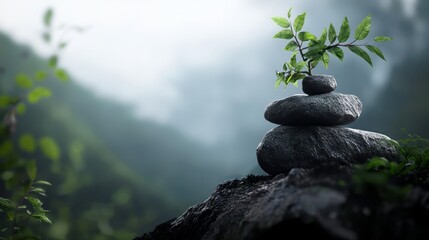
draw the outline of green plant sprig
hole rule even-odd
[[[54,32],[52,28],[53,10],[48,8],[43,15],[44,30],[42,38],[48,46],[55,45],[46,67],[30,75],[23,73],[18,73],[15,78],[16,87],[20,89],[21,96],[4,93],[0,96],[0,112],[3,119],[0,123],[0,173],[1,177],[0,184],[4,185],[6,191],[0,193],[0,215],[10,226],[0,226],[0,240],[39,239],[32,231],[33,226],[29,221],[36,220],[43,223],[52,223],[47,214],[50,211],[43,209],[43,203],[40,197],[46,196],[45,186],[52,186],[48,181],[36,180],[38,159],[28,160],[27,156],[37,157],[39,152],[46,158],[53,161],[51,173],[59,167],[61,149],[55,140],[47,135],[37,140],[33,134],[25,133],[15,137],[19,117],[25,114],[27,107],[52,96],[51,89],[40,84],[51,76],[65,82],[69,80],[68,72],[58,66],[61,51],[67,47],[67,42],[60,40],[60,42],[52,41]],[[80,28],[75,27],[69,30],[81,32]]]
[[[277,87],[283,82],[286,86],[290,83],[296,85],[297,81],[308,75],[312,75],[312,71],[321,61],[326,69],[329,67],[330,54],[336,57],[342,62],[344,58],[344,52],[341,48],[346,48],[363,59],[373,67],[373,64],[370,55],[361,47],[366,47],[369,51],[384,60],[386,60],[381,50],[368,42],[364,43],[357,42],[363,40],[368,36],[371,26],[371,16],[366,16],[357,27],[354,33],[354,39],[346,44],[349,39],[351,34],[349,22],[347,16],[344,19],[338,33],[331,22],[329,28],[324,28],[322,33],[319,38],[307,31],[301,31],[304,25],[306,16],[306,12],[299,15],[292,21],[291,16],[292,7],[288,12],[287,19],[283,17],[274,17],[272,18],[275,23],[284,29],[274,35],[274,38],[284,39],[289,40],[284,50],[292,52],[291,58],[283,64],[283,72],[276,71],[277,78],[275,86]],[[373,39],[374,42],[384,42],[393,39],[385,36],[378,36]],[[296,60],[298,53],[303,61]]]
[[[408,139],[400,140],[399,142],[391,141],[391,144],[395,146],[399,154],[399,159],[395,160],[390,160],[380,157],[374,157],[364,164],[359,164],[354,166],[354,173],[352,177],[355,192],[359,194],[369,194],[369,191],[375,191],[374,193],[389,201],[403,200],[409,193],[414,184],[420,184],[427,180],[427,173],[429,169],[429,140],[416,135],[409,135]]]

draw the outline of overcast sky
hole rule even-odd
[[[49,51],[39,37],[42,30],[41,16],[48,6],[55,10],[54,26],[58,27],[63,24],[70,26],[75,25],[89,29],[83,34],[69,34],[70,44],[62,57],[62,64],[78,81],[104,95],[117,98],[137,105],[141,114],[161,120],[169,119],[169,111],[180,98],[180,94],[169,80],[175,75],[181,74],[182,69],[213,67],[221,65],[225,58],[230,57],[230,52],[252,45],[263,38],[271,37],[274,26],[269,17],[277,12],[272,10],[273,4],[261,4],[261,1],[231,0],[202,1],[198,0],[169,1],[163,0],[62,0],[39,0],[35,1],[21,0],[1,0],[0,29],[14,37],[17,41],[31,45],[40,53],[45,54]],[[277,4],[279,14],[285,12],[286,4]],[[297,10],[301,1],[289,1],[289,5],[293,4]]]
[[[288,8],[293,5],[295,15],[305,11],[309,12],[310,23],[306,24],[311,30],[311,24],[327,25],[331,22],[339,23],[345,15],[350,15],[355,10],[341,11],[332,11],[334,5],[331,0],[214,0],[207,1],[197,0],[0,0],[0,30],[13,37],[16,41],[30,45],[40,54],[47,56],[50,50],[45,46],[40,37],[42,30],[42,15],[49,6],[55,11],[54,24],[55,30],[62,25],[83,27],[88,30],[82,34],[70,34],[65,37],[71,42],[61,57],[61,64],[78,82],[103,96],[116,99],[135,105],[138,115],[164,122],[175,122],[178,107],[188,103],[187,94],[192,94],[181,86],[194,84],[205,91],[203,81],[214,81],[231,75],[241,79],[232,95],[242,102],[258,94],[280,96],[282,91],[273,92],[273,73],[284,60],[283,43],[272,39],[273,34],[279,30],[271,20],[272,16],[285,15]],[[228,102],[220,100],[226,96],[221,87],[211,98],[210,112],[200,112],[201,119],[196,119],[193,126],[183,126],[188,132],[206,139],[212,138],[223,139],[215,125],[219,120]],[[242,121],[263,121],[263,105],[267,104],[269,100],[259,100],[261,105]],[[375,70],[372,77],[381,81],[386,77],[379,72],[386,72],[385,68],[390,65],[377,65],[378,74]],[[413,4],[418,0],[404,0],[404,11],[413,14]],[[251,85],[263,83],[266,89],[256,89],[260,92],[250,92],[243,83]],[[388,7],[391,0],[380,0],[380,4]],[[184,118],[183,122],[192,124],[192,115],[188,119]],[[264,59],[268,54],[271,60]],[[250,106],[242,105],[252,111]],[[207,76],[203,72],[217,77]],[[207,129],[204,134],[200,129]],[[358,17],[362,19],[367,13]],[[199,124],[202,128],[195,128]]]

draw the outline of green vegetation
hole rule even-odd
[[[362,58],[372,66],[372,62],[371,58],[368,54],[362,47],[366,47],[368,50],[384,60],[386,60],[381,50],[377,47],[368,43],[358,42],[366,39],[370,31],[371,25],[371,16],[365,17],[355,30],[354,35],[354,39],[348,42],[351,33],[348,18],[345,17],[337,35],[337,31],[331,22],[329,28],[324,28],[320,37],[317,37],[313,34],[307,31],[302,31],[306,17],[306,12],[299,15],[293,20],[291,18],[291,8],[288,12],[287,17],[272,17],[273,21],[284,29],[274,35],[274,38],[289,40],[284,50],[292,52],[291,59],[283,64],[283,71],[276,72],[277,78],[275,86],[278,87],[283,82],[286,87],[289,83],[296,84],[298,80],[302,79],[308,75],[312,75],[312,71],[321,61],[326,69],[328,68],[330,59],[329,54],[334,56],[343,62],[344,54],[342,48],[347,48],[352,52]],[[372,39],[375,42],[382,42],[392,40],[390,37],[378,36]],[[302,61],[297,61],[297,55],[300,55]]]
[[[0,36],[0,96],[25,96],[25,114],[17,114],[23,109],[16,107],[15,132],[11,134],[7,144],[0,146],[0,152],[13,148],[17,155],[36,160],[38,179],[48,180],[53,185],[45,189],[47,196],[40,198],[52,224],[40,224],[36,218],[26,223],[33,236],[39,236],[45,239],[130,239],[152,228],[157,224],[178,215],[191,205],[203,200],[210,194],[218,183],[224,181],[226,170],[214,160],[215,155],[203,146],[186,138],[173,128],[151,122],[136,119],[132,108],[114,102],[108,99],[98,98],[91,92],[74,83],[72,74],[66,85],[47,70],[45,80],[37,80],[39,69],[51,69],[49,62],[51,58],[42,59],[24,45],[18,45],[1,33]],[[24,74],[31,79],[33,88],[43,87],[51,91],[49,99],[42,98],[35,104],[27,103],[26,90],[18,86],[14,80],[17,74]],[[1,197],[10,199],[10,191],[6,191],[4,179],[10,177],[10,172],[0,168],[0,189]],[[0,212],[0,228],[11,225],[5,214]],[[0,117],[4,119],[10,111],[10,107],[0,108]],[[52,148],[52,152],[45,157],[45,148]],[[21,180],[25,179],[26,170],[22,168]],[[0,165],[6,164],[6,159],[0,156]],[[58,147],[51,147],[53,140]],[[4,102],[6,98],[0,97],[0,102]],[[27,152],[34,148],[34,153]],[[0,233],[4,237],[8,233]]]
[[[113,110],[123,117],[117,118],[118,125],[136,124],[124,123],[124,117],[131,116],[131,112],[122,113],[118,106],[112,105],[108,102],[102,104],[70,82],[67,72],[59,67],[61,52],[67,44],[63,39],[55,43],[52,30],[53,10],[47,10],[43,19],[45,30],[42,37],[46,43],[53,47],[52,55],[46,60],[35,57],[32,51],[22,46],[18,46],[0,34],[0,68],[0,113],[3,120],[1,124],[0,155],[0,239],[130,239],[142,231],[147,230],[156,223],[176,214],[189,204],[178,201],[159,184],[153,181],[152,187],[144,177],[140,177],[121,161],[107,146],[113,143],[103,144],[86,121],[93,114],[83,112],[81,100],[99,110],[100,115]],[[112,130],[110,132],[122,139],[135,137],[135,133],[145,130],[140,123],[134,134],[125,136]],[[89,124],[103,126],[95,119]],[[75,112],[87,117],[83,122]],[[99,128],[94,131],[105,132],[109,130]],[[150,126],[155,132],[160,127]],[[40,225],[39,221],[52,224]],[[123,160],[129,158],[123,154]],[[181,139],[177,142],[187,143]],[[50,97],[53,101],[45,100]],[[177,158],[183,157],[178,153]],[[177,171],[184,170],[178,167]],[[149,148],[156,150],[155,146]],[[41,178],[49,181],[38,180]]]
[[[384,158],[378,157],[373,158],[365,164],[355,166],[355,172],[352,178],[352,182],[354,186],[356,193],[361,194],[371,192],[388,201],[392,201],[404,199],[410,191],[412,184],[419,184],[426,180],[429,169],[429,140],[420,137],[412,134],[409,138],[399,141],[399,143],[394,143],[397,147],[400,158],[396,161],[390,161]]]
[[[24,115],[28,105],[33,105],[39,103],[42,99],[52,97],[52,90],[39,84],[45,80],[51,75],[57,76],[57,78],[64,81],[68,80],[66,72],[55,64],[47,68],[42,68],[37,70],[32,74],[34,78],[24,73],[18,73],[15,77],[15,82],[20,91],[14,95],[5,93],[0,94],[0,108],[5,112],[3,121],[0,125],[0,168],[2,180],[4,183],[6,192],[2,192],[0,199],[0,211],[4,213],[4,216],[9,223],[1,229],[0,239],[8,239],[12,240],[23,239],[33,239],[37,238],[29,226],[28,220],[37,220],[41,222],[52,224],[51,220],[47,216],[48,211],[42,207],[43,203],[40,197],[46,197],[46,193],[45,186],[51,186],[51,183],[43,180],[36,180],[38,169],[36,165],[40,160],[35,154],[39,149],[45,158],[49,159],[54,163],[60,160],[60,149],[55,140],[47,136],[42,137],[38,140],[30,133],[21,133],[17,139],[17,144],[13,145],[13,139],[18,126],[17,121],[18,115]],[[43,38],[48,44],[51,41],[50,36],[52,35],[51,28],[53,13],[52,9],[48,9],[45,14],[43,20],[45,27]],[[63,73],[58,76],[58,72]]]

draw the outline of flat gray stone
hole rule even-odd
[[[297,127],[279,126],[269,131],[265,136],[257,148],[257,156],[258,162],[262,169],[269,174],[274,175],[281,173],[287,173],[293,168],[313,168],[323,164],[330,164],[347,165],[364,163],[369,159],[375,156],[384,157],[390,160],[397,159],[397,150],[391,143],[392,140],[387,136],[377,133],[341,127]]]
[[[360,115],[362,111],[362,104],[357,96],[338,93],[329,93],[311,96],[300,94],[291,96],[285,99],[274,101],[268,105],[265,111],[265,119],[273,123],[285,126],[326,126],[343,125],[348,124],[356,120]]]
[[[314,95],[328,93],[332,92],[336,89],[337,85],[337,83],[334,77],[329,75],[311,75],[313,76],[308,76],[303,79],[302,84],[303,92],[309,95]]]

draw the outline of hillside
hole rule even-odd
[[[131,108],[115,103],[111,100],[98,98],[72,81],[64,83],[54,79],[49,79],[43,82],[38,82],[38,86],[47,86],[53,91],[53,96],[35,105],[28,105],[25,114],[18,117],[18,130],[14,136],[15,142],[22,133],[31,133],[36,137],[49,136],[57,141],[61,149],[61,160],[57,162],[46,160],[39,152],[30,157],[38,159],[39,177],[52,182],[54,186],[48,192],[48,197],[45,201],[46,208],[51,210],[50,216],[54,223],[52,227],[46,225],[37,229],[42,236],[51,236],[46,239],[122,239],[129,238],[142,229],[149,229],[156,224],[176,215],[190,205],[206,198],[218,182],[223,181],[227,173],[220,167],[215,165],[209,150],[197,143],[189,140],[170,127],[136,119]],[[21,72],[30,76],[38,70],[47,68],[46,60],[40,58],[25,46],[18,45],[4,35],[0,35],[0,94],[21,94],[14,84],[15,75]]]

